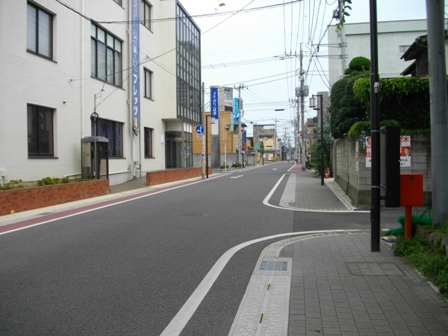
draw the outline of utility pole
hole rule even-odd
[[[444,8],[444,1],[438,0],[426,0],[428,37],[428,45],[430,100],[431,138],[432,200],[432,213],[433,223],[443,225],[448,211],[448,189],[446,177],[446,168],[448,164],[448,120],[446,82],[445,45]]]
[[[304,105],[305,90],[304,83],[303,59],[303,56],[302,45],[300,45],[300,98],[301,120],[301,128],[302,132],[301,143],[301,159],[302,169],[305,170],[306,168],[306,156],[304,148],[304,138],[305,134],[304,129],[304,116],[305,112]]]
[[[381,229],[380,222],[381,217],[380,208],[380,190],[381,186],[380,173],[380,105],[379,95],[380,93],[379,80],[378,57],[378,48],[377,9],[376,0],[370,0],[370,41],[371,63],[370,86],[370,102],[372,150],[371,189],[371,210],[370,214],[371,222],[371,252],[380,252],[380,233]]]
[[[339,34],[341,50],[341,57],[342,73],[341,78],[343,78],[345,73],[346,68],[347,69],[346,38],[345,34],[344,17],[344,11],[343,0],[338,0],[338,16],[340,24],[340,29]]]
[[[234,87],[238,92],[238,104],[239,108],[238,125],[238,151],[238,155],[237,162],[241,164],[241,157],[242,153],[241,150],[242,146],[241,131],[241,120],[243,112],[243,105],[241,97],[241,90],[245,88],[247,88],[244,84],[240,84],[238,87]]]
[[[295,88],[295,96],[294,101],[290,100],[297,106],[297,111],[293,121],[294,127],[294,140],[295,146],[294,159],[296,162],[300,162],[300,156],[299,158],[300,151],[299,147],[300,141],[300,135],[299,131],[300,127],[299,126],[300,114],[299,101],[298,97],[300,96],[299,88]]]

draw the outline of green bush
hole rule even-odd
[[[369,59],[365,57],[361,56],[353,58],[349,64],[349,69],[359,72],[364,72],[370,70],[371,66],[371,63]]]
[[[44,178],[43,178],[37,182],[38,184],[38,186],[52,185],[57,184],[57,183],[56,179],[54,179],[50,177],[46,177]]]
[[[243,165],[239,162],[234,162],[232,165],[232,167],[239,168]]]
[[[1,188],[0,186],[0,190],[7,190],[23,188],[24,186],[21,184],[23,181],[19,179],[20,180],[12,180],[7,183],[5,183]]]
[[[229,165],[225,164],[221,164],[220,166],[220,170],[221,169],[229,168]]]

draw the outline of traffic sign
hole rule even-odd
[[[196,128],[196,132],[198,135],[202,135],[204,132],[204,127],[202,125],[198,125]]]

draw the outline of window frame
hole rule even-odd
[[[108,149],[108,154],[109,158],[124,158],[123,148],[124,150],[123,141],[123,135],[124,123],[112,120],[101,118],[97,118],[97,135],[105,137],[109,140]]]
[[[54,120],[55,110],[51,108],[32,104],[27,104],[27,117],[28,157],[30,158],[37,157],[39,158],[48,157],[54,158],[54,139],[55,135],[54,128]],[[41,140],[46,136],[44,132],[48,132],[48,144]],[[43,145],[48,145],[48,152],[41,151]],[[32,151],[31,145],[34,140],[36,142],[34,151]],[[44,123],[44,129],[39,125]],[[45,116],[39,115],[45,112]]]
[[[152,11],[153,7],[152,4],[145,0],[141,0],[140,3],[140,23],[144,26],[150,31],[152,31],[152,21],[151,23],[152,17]]]
[[[144,130],[144,152],[145,158],[154,158],[154,146],[153,148],[154,140],[154,129],[152,128],[145,127]]]
[[[150,70],[146,68],[144,68],[144,97],[149,99],[152,100],[153,100],[153,85],[154,81],[153,78],[154,74],[153,71]]]
[[[123,41],[98,25],[92,22],[91,29],[91,76],[94,78],[120,88],[122,87],[123,83],[122,75],[123,71],[123,60],[122,55]],[[104,63],[104,71],[101,67],[100,63]]]
[[[27,4],[27,52],[37,55],[50,60],[53,60],[54,52],[54,25],[53,23],[54,19],[54,15],[33,3],[28,1]],[[48,28],[48,55],[40,51],[45,48],[40,41],[42,37],[40,33],[42,30],[41,24],[43,20],[39,18],[43,14],[48,15],[48,26],[45,28]],[[30,34],[30,19],[28,11],[32,8],[35,12],[36,23],[34,27],[32,27],[34,36],[32,38],[35,48],[30,48],[29,42],[31,37]]]

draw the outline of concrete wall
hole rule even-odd
[[[357,154],[356,148],[358,140],[346,136],[335,141],[333,148],[333,175],[335,180],[351,199],[354,206],[361,206],[371,204],[371,168],[366,166],[366,161],[365,152],[360,148]],[[423,174],[423,178],[424,184],[423,188],[424,194],[424,204],[428,206],[431,202],[431,147],[429,135],[414,135],[411,137],[412,157],[411,167],[401,167],[401,173],[406,174],[412,173]]]
[[[378,52],[380,76],[382,78],[398,77],[400,73],[408,67],[411,63],[400,59],[403,54],[400,50],[400,46],[405,46],[410,47],[417,37],[427,34],[427,27],[426,20],[404,20],[402,21],[392,21],[378,22]],[[370,59],[370,26],[368,22],[360,23],[345,24],[347,63],[347,68],[352,59],[359,56],[363,56]],[[343,74],[340,48],[329,48],[329,75],[330,83],[334,84],[337,80],[341,79]],[[339,35],[335,25],[331,25],[328,31],[328,44],[333,45],[340,43]]]

